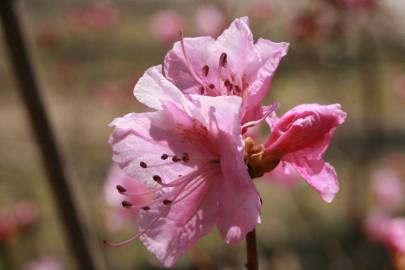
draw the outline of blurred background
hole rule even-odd
[[[327,204],[312,190],[293,174],[287,178],[274,175],[255,180],[263,199],[263,222],[257,229],[261,269],[282,270],[315,270],[404,269],[405,231],[405,11],[405,0],[279,0],[225,1],[147,0],[127,1],[19,0],[18,7],[46,107],[62,152],[65,166],[83,217],[81,218],[96,257],[106,269],[162,269],[157,260],[137,241],[123,249],[103,246],[102,240],[126,239],[137,230],[132,216],[119,214],[120,202],[108,195],[116,190],[105,182],[111,166],[111,152],[107,142],[111,129],[108,125],[114,117],[143,109],[132,95],[133,85],[148,67],[162,63],[165,54],[179,37],[179,30],[187,37],[205,35],[218,36],[235,17],[248,15],[254,37],[289,42],[291,47],[274,77],[267,101],[277,100],[281,101],[280,114],[301,103],[341,103],[348,116],[346,123],[339,128],[326,158],[338,171],[341,189],[333,203]],[[48,183],[25,109],[18,92],[7,49],[1,34],[0,46],[0,269],[49,270],[76,269],[74,258],[68,247],[55,200]],[[245,257],[244,244],[227,246],[215,230],[200,241],[174,268],[179,269],[244,269]]]

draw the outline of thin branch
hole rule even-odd
[[[61,157],[48,118],[47,114],[42,102],[39,89],[30,60],[24,37],[21,30],[20,21],[14,5],[14,1],[8,0],[0,1],[0,12],[5,41],[9,52],[10,61],[12,62],[21,96],[25,104],[33,131],[42,155],[42,159],[47,173],[49,184],[52,189],[57,205],[59,214],[64,227],[67,238],[70,242],[70,247],[76,259],[80,270],[93,270],[97,269],[96,265],[86,238],[71,188],[62,165]]]

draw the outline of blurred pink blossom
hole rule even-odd
[[[365,226],[366,232],[369,238],[373,240],[381,243],[394,252],[394,253],[405,254],[405,218],[401,217],[394,218],[390,218],[377,214],[373,214],[365,221]]]
[[[63,270],[63,268],[62,266],[55,258],[46,256],[48,257],[42,257],[26,264],[23,268],[23,270]]]
[[[182,17],[172,10],[163,10],[156,13],[153,17],[150,23],[150,29],[155,39],[164,44],[169,44],[179,39],[180,38],[180,34],[183,29],[183,21]]]
[[[377,0],[341,0],[342,4],[347,8],[355,10],[360,9],[366,9],[374,7],[377,3]]]
[[[80,30],[84,28],[95,31],[102,31],[107,30],[117,25],[120,19],[120,13],[118,9],[112,4],[105,2],[95,2],[90,5],[76,8],[69,12],[68,17],[71,23],[76,29]]]
[[[372,191],[377,201],[378,207],[390,212],[395,211],[404,203],[403,199],[405,196],[405,184],[401,180],[397,172],[388,168],[384,168],[374,172],[371,178],[371,185]]]
[[[114,120],[111,125],[115,128],[110,138],[113,154],[113,160],[129,175],[149,186],[154,196],[153,201],[148,204],[136,205],[126,201],[123,205],[129,208],[141,208],[139,219],[139,233],[127,240],[112,246],[121,246],[139,238],[150,251],[167,267],[171,266],[203,236],[216,227],[225,241],[230,244],[238,244],[260,221],[260,200],[259,195],[250,177],[244,160],[243,143],[241,132],[241,98],[236,96],[226,96],[212,97],[196,95],[190,100],[174,85],[163,77],[161,65],[148,69],[135,87],[134,94],[138,100],[157,111],[146,113],[132,113]],[[120,191],[126,195],[125,188]],[[131,194],[135,197],[140,194]]]
[[[249,17],[250,17],[255,20],[261,22],[271,19],[275,12],[273,12],[273,5],[274,4],[269,1],[264,0],[261,0],[257,1],[252,1],[250,5]]]
[[[405,75],[403,75],[399,77],[395,80],[394,86],[394,90],[399,97],[404,101],[405,101]]]
[[[60,35],[56,28],[52,22],[45,22],[41,25],[40,25],[35,35],[35,38],[38,45],[45,48],[49,48],[48,49],[57,47],[60,43]]]
[[[98,103],[104,107],[109,108],[114,108],[119,106],[123,103],[125,103],[128,99],[124,92],[120,89],[120,87],[115,84],[111,82],[105,82],[97,87],[96,90],[96,94],[95,96]]]
[[[14,240],[14,239],[17,235],[19,231],[19,228],[18,223],[13,212],[9,209],[0,209],[0,244],[6,244]]]
[[[196,27],[198,34],[203,35],[217,36],[224,30],[225,26],[225,18],[223,14],[219,8],[213,5],[206,5],[201,7],[196,11],[195,20]]]
[[[19,226],[23,227],[31,225],[37,220],[38,214],[38,210],[36,206],[36,205],[31,202],[27,201],[21,201],[16,204],[15,209],[15,215],[18,222]]]

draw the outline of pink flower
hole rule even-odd
[[[288,43],[277,43],[264,39],[260,39],[254,45],[253,36],[248,25],[248,17],[243,17],[234,21],[217,39],[208,36],[182,39],[181,42],[176,42],[164,59],[164,73],[167,79],[177,86],[186,95],[195,94],[212,96],[233,95],[242,97],[243,102],[242,115],[242,124],[263,117],[261,103],[267,94],[273,76],[282,57],[287,53]]]
[[[154,37],[160,42],[165,44],[173,42],[178,39],[182,30],[183,25],[183,21],[181,17],[175,12],[171,10],[164,10],[156,13],[153,17],[150,23],[150,29]]]
[[[23,267],[23,270],[62,270],[63,268],[61,265],[55,258],[51,257],[42,257],[38,259],[27,264]]]
[[[128,209],[122,207],[122,201],[126,201],[134,205],[145,203],[152,199],[150,195],[148,195],[148,189],[141,183],[135,179],[126,175],[117,165],[113,165],[110,169],[104,186],[104,192],[107,203],[115,210],[114,213],[109,213],[108,224],[112,230],[119,229],[126,222],[132,222],[136,220],[139,212],[139,208],[132,208]],[[127,193],[145,193],[145,196],[132,196],[124,195]]]
[[[122,203],[126,208],[141,208],[139,219],[139,232],[130,239],[114,246],[120,246],[139,238],[150,251],[166,266],[171,266],[200,238],[209,232],[216,226],[227,243],[236,244],[260,222],[260,198],[250,177],[243,158],[243,143],[241,133],[241,98],[236,96],[211,97],[196,95],[191,95],[189,99],[184,96],[178,88],[166,79],[161,72],[161,66],[149,68],[135,87],[134,93],[138,100],[157,111],[146,113],[132,113],[114,120],[111,125],[115,127],[110,140],[112,147],[114,161],[130,176],[150,187],[154,199],[147,204],[136,205],[126,202]],[[124,193],[135,198],[141,194]]]
[[[372,240],[377,241],[383,244],[396,253],[405,254],[405,218],[402,217],[392,218],[393,219],[376,214],[372,214],[366,221],[365,226],[367,234]]]
[[[373,194],[376,198],[379,207],[386,210],[390,212],[398,209],[402,204],[405,193],[404,185],[396,172],[387,168],[381,169],[373,173],[371,181]]]
[[[377,4],[377,0],[341,0],[343,5],[347,8],[350,9],[356,10],[361,9],[366,9],[374,7]]]
[[[324,106],[316,104],[306,104],[297,106],[286,113],[280,119],[274,118],[268,118],[268,122],[271,126],[272,132],[264,146],[263,159],[258,164],[254,164],[256,172],[260,171],[264,172],[268,171],[267,167],[273,168],[280,162],[287,164],[294,168],[307,182],[311,186],[320,193],[321,197],[327,202],[331,202],[339,189],[336,172],[330,164],[323,161],[322,158],[330,143],[335,132],[336,127],[344,122],[346,115],[341,109],[339,104],[328,105]]]
[[[15,207],[15,216],[18,223],[20,227],[24,227],[32,225],[37,219],[38,215],[38,210],[36,206],[36,205],[31,202],[27,201],[20,201]]]
[[[405,101],[405,75],[403,75],[399,77],[395,80],[394,87],[394,89],[397,95],[404,101]]]
[[[224,30],[225,26],[225,18],[223,14],[217,6],[211,5],[205,5],[207,6],[200,7],[197,11],[195,18],[195,22],[198,33],[204,35],[217,36]]]
[[[255,1],[252,3],[249,11],[250,17],[253,17],[253,19],[258,21],[262,23],[266,21],[267,20],[271,19],[276,12],[273,11],[275,11],[274,2],[270,3],[269,1],[259,0],[261,1]]]
[[[110,29],[118,23],[120,18],[120,13],[118,9],[113,5],[106,3],[102,3],[94,3],[88,6],[83,7],[74,9],[68,14],[71,23],[74,25],[76,29],[81,30],[84,28],[90,29],[88,30],[102,31]]]
[[[10,242],[14,240],[17,235],[19,231],[19,228],[18,223],[13,212],[9,209],[0,209],[0,245],[9,243]]]

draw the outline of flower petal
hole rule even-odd
[[[140,219],[140,230],[146,230],[146,232],[139,237],[149,251],[153,252],[166,268],[171,266],[190,248],[203,236],[212,230],[217,220],[218,205],[216,197],[221,195],[216,193],[216,189],[209,186],[215,182],[208,183],[209,179],[206,183],[193,192],[190,196],[183,200],[170,206],[162,206],[158,209],[143,212]],[[159,218],[155,223],[156,218]],[[151,222],[154,225],[150,226]]]
[[[171,50],[166,55],[164,61],[164,73],[165,77],[178,87],[182,92],[189,94],[198,94],[200,85],[194,78],[191,73],[183,52],[180,42],[176,42]],[[209,61],[212,57],[212,48],[216,41],[211,37],[196,37],[194,38],[184,38],[184,46],[192,68],[197,75],[201,78],[207,77],[203,73],[203,67],[206,65],[211,66],[207,76],[211,76],[214,74],[219,75],[212,70],[214,66]]]
[[[260,38],[255,45],[255,53],[259,56],[258,58],[253,56],[250,58],[255,61],[250,61],[246,69],[246,75],[252,83],[249,88],[248,103],[249,108],[253,108],[259,104],[267,94],[270,87],[272,78],[281,60],[287,53],[289,44],[284,42],[279,43],[273,42],[269,40]]]
[[[199,114],[198,110],[195,110],[195,106],[186,98],[180,90],[163,76],[162,71],[162,67],[163,66],[160,65],[149,68],[145,73],[139,80],[134,89],[134,94],[137,99],[142,103],[148,106],[157,110],[163,110],[163,103],[171,102],[175,104],[178,108],[184,111],[189,115],[192,116],[202,122],[204,121]]]
[[[337,179],[337,175],[335,169],[328,163],[321,160],[310,160],[304,157],[296,157],[293,155],[291,155],[283,160],[289,162],[306,181],[312,187],[319,192],[323,200],[327,202],[331,202],[334,199],[335,195],[339,190],[339,184]]]

